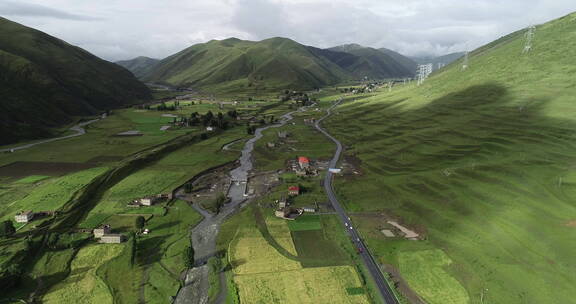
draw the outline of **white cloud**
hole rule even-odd
[[[126,59],[141,55],[160,58],[170,55],[193,44],[230,37],[255,40],[278,36],[284,36],[306,44],[322,47],[327,47],[352,42],[374,47],[386,47],[409,55],[440,54],[477,47],[492,40],[533,23],[541,23],[569,13],[576,7],[573,0],[471,0],[467,1],[455,0],[246,0],[117,0],[95,1],[60,0],[1,0],[0,5],[0,15],[38,29],[82,47],[106,59],[113,60]]]

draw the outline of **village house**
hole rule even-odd
[[[315,118],[311,118],[309,119],[304,119],[304,123],[307,124],[314,124],[315,122]]]
[[[301,169],[305,169],[309,167],[310,163],[308,158],[303,156],[300,156],[298,159],[298,163]]]
[[[286,199],[283,195],[278,202],[278,206],[279,208],[283,208],[287,207],[288,204]]]
[[[268,142],[267,145],[268,148],[273,148],[277,145],[276,144],[272,142]]]
[[[149,196],[147,197],[141,198],[139,201],[140,204],[144,206],[151,206],[157,202],[159,198],[154,196]]]
[[[280,208],[275,211],[275,216],[281,218],[287,218],[289,216],[290,212],[289,208]]]
[[[111,226],[106,224],[101,226],[100,227],[93,230],[93,234],[95,238],[100,238],[105,235],[107,235],[111,233]]]
[[[125,239],[124,235],[120,234],[104,234],[100,239],[100,243],[122,243]]]
[[[303,210],[304,212],[309,213],[314,213],[316,212],[316,208],[314,207],[304,207]]]
[[[297,186],[290,186],[288,189],[288,194],[291,195],[296,196],[300,194],[300,188]]]
[[[280,131],[278,132],[277,133],[278,137],[281,138],[287,138],[289,135],[287,131]]]
[[[208,132],[214,131],[214,128],[209,126],[209,127],[206,128],[206,131],[210,131]]]
[[[26,223],[30,221],[31,221],[34,216],[34,215],[33,211],[29,210],[27,211],[22,211],[16,214],[15,217],[15,221],[19,223]]]

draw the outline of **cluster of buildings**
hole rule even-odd
[[[277,201],[278,207],[275,212],[275,216],[284,219],[293,220],[304,213],[314,213],[318,210],[314,207],[306,207],[298,208],[290,207],[290,201],[283,196]],[[300,186],[288,186],[288,193],[289,197],[299,196],[300,192]]]
[[[301,156],[297,158],[297,163],[292,165],[292,169],[293,169],[297,176],[314,176],[318,175],[318,171],[315,167],[311,165],[311,162],[309,158],[304,156]]]

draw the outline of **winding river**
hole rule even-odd
[[[192,204],[193,208],[203,215],[204,219],[191,230],[191,239],[195,253],[196,266],[186,272],[183,286],[179,291],[176,297],[175,303],[180,304],[201,304],[208,303],[208,293],[209,285],[208,278],[209,270],[206,264],[207,260],[216,254],[216,240],[220,226],[227,218],[246,205],[250,197],[246,196],[247,190],[247,182],[250,171],[253,169],[252,154],[256,141],[263,137],[263,132],[268,129],[281,127],[293,119],[292,114],[306,110],[306,106],[295,111],[290,112],[281,116],[278,123],[256,129],[253,137],[248,140],[243,147],[240,159],[240,166],[230,171],[229,174],[231,180],[231,184],[228,194],[230,202],[223,207],[220,213],[214,215],[201,208],[198,204]],[[221,290],[216,300],[217,304],[224,303],[227,291],[224,274],[223,271],[220,275]]]

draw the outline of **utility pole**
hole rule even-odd
[[[536,26],[532,25],[530,26],[529,26],[525,35],[526,40],[525,41],[525,45],[522,53],[528,53],[532,48],[532,43],[534,38]]]

